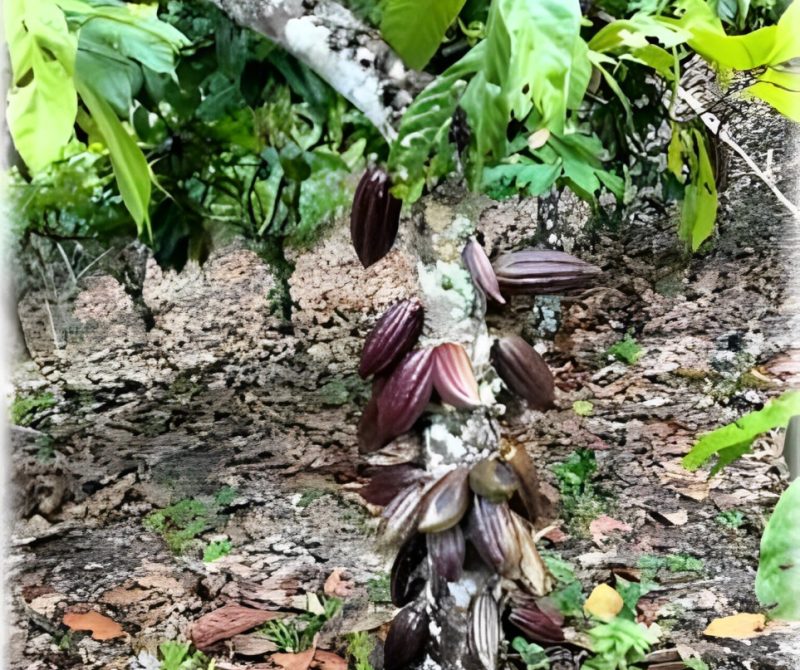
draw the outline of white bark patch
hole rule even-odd
[[[304,16],[288,20],[285,27],[286,47],[300,60],[313,65],[313,69],[346,98],[363,112],[372,123],[389,139],[393,138],[395,131],[391,128],[388,111],[381,102],[381,84],[374,72],[362,66],[345,51],[337,51],[331,48],[331,30],[318,24],[314,16]]]

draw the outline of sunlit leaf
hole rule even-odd
[[[756,437],[767,431],[787,425],[792,416],[800,413],[800,391],[789,391],[767,403],[763,409],[745,415],[733,423],[724,426],[710,433],[703,435],[683,459],[682,465],[690,471],[698,468],[714,455],[722,456],[726,450],[748,448]]]
[[[756,593],[760,603],[767,608],[771,617],[788,620],[800,620],[800,479],[796,479],[781,496],[769,520],[761,540],[759,565],[756,580]]]
[[[466,0],[438,0],[432,3],[427,0],[387,0],[383,5],[381,25],[382,36],[411,68],[422,69],[432,57],[441,43],[447,29],[455,20]]]
[[[691,152],[689,181],[685,189],[679,229],[679,237],[690,244],[693,251],[697,250],[700,246],[713,232],[718,208],[717,190],[713,170],[706,146],[706,139],[700,131],[693,129],[691,142],[684,144],[684,152]]]
[[[144,154],[119,120],[107,102],[100,97],[88,82],[78,79],[77,83],[80,94],[107,146],[118,187],[123,200],[135,223],[140,235],[145,229],[150,236],[150,223],[148,210],[151,192],[149,168]]]

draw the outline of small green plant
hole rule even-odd
[[[512,641],[512,648],[520,654],[521,659],[526,665],[526,670],[549,670],[550,666],[549,660],[543,647],[539,645],[525,640],[524,638],[517,636]]]
[[[683,660],[684,665],[691,670],[710,670],[708,665],[700,658],[689,658]]]
[[[192,650],[191,644],[171,641],[167,641],[159,645],[159,654],[161,658],[160,670],[213,670],[215,663],[213,659],[208,659],[203,653],[198,650]]]
[[[607,355],[614,357],[617,360],[629,365],[633,365],[638,361],[642,354],[642,348],[633,337],[631,333],[627,333],[623,338],[611,346],[607,351]]]
[[[556,477],[561,497],[562,509],[572,531],[577,534],[584,535],[587,530],[589,522],[605,511],[606,505],[600,498],[591,481],[597,467],[594,452],[586,449],[580,449],[571,453],[567,460],[553,466],[552,470]]]
[[[721,525],[735,530],[741,527],[745,520],[745,516],[740,510],[727,510],[722,512],[715,517],[716,522]]]
[[[643,572],[643,579],[647,578],[650,579],[661,569],[666,569],[672,572],[702,572],[704,569],[704,562],[700,559],[694,557],[687,554],[671,554],[666,556],[642,555],[638,562],[638,566]]]
[[[589,416],[593,413],[594,405],[590,401],[582,400],[577,400],[573,403],[572,408],[576,415],[583,417]]]
[[[310,648],[314,638],[324,625],[338,614],[342,605],[342,601],[336,597],[327,598],[323,597],[321,601],[323,608],[323,612],[318,614],[307,612],[302,614],[290,621],[269,621],[260,629],[260,633],[276,644],[280,651],[291,653],[298,653]]]
[[[369,660],[369,657],[375,646],[375,641],[366,631],[359,631],[346,635],[347,647],[346,654],[355,670],[374,670]]]
[[[147,529],[162,535],[173,552],[180,554],[192,540],[209,526],[210,511],[207,504],[195,499],[184,499],[161,510],[156,510],[145,517],[144,524]]]
[[[571,565],[558,556],[554,552],[543,550],[541,555],[548,570],[556,580],[557,586],[548,596],[564,616],[582,616],[582,606],[585,599],[581,583],[577,578]]]
[[[320,489],[311,488],[304,491],[296,504],[297,507],[305,509],[313,503],[313,502],[327,494],[327,491]]]
[[[636,622],[621,617],[617,617],[606,623],[600,623],[587,631],[595,656],[584,663],[581,670],[629,670],[638,662],[644,659],[649,650],[651,645],[658,641],[658,635],[656,631]]]
[[[10,409],[10,417],[12,424],[23,426],[29,425],[37,411],[49,408],[55,405],[56,401],[53,395],[48,392],[29,396],[15,396]]]
[[[386,603],[391,602],[390,587],[390,576],[387,572],[368,580],[366,586],[369,600],[374,603]]]
[[[230,486],[224,486],[215,494],[214,498],[215,504],[219,507],[225,507],[231,504],[238,494],[237,490]]]
[[[214,540],[207,545],[204,551],[203,560],[205,562],[212,562],[230,553],[232,546],[231,542],[228,540]]]

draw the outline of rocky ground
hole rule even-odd
[[[391,554],[379,545],[376,517],[356,492],[370,468],[413,459],[419,446],[412,436],[369,458],[358,454],[354,428],[370,389],[355,373],[361,344],[373,321],[392,301],[418,293],[410,221],[391,255],[366,271],[359,267],[342,221],[310,251],[294,252],[290,316],[282,313],[282,286],[265,263],[243,244],[218,251],[202,266],[165,271],[138,245],[113,250],[89,268],[89,253],[64,260],[52,249],[27,265],[18,311],[25,345],[15,372],[18,398],[28,400],[12,430],[16,515],[11,556],[13,595],[12,668],[127,668],[138,654],[141,667],[164,641],[187,639],[192,622],[227,603],[274,611],[302,611],[325,589],[342,597],[345,609],[323,632],[319,647],[343,653],[342,632],[377,629],[393,616],[385,588]],[[640,601],[640,616],[662,627],[662,653],[648,662],[653,670],[679,669],[678,654],[698,653],[712,668],[793,670],[800,666],[799,629],[773,622],[757,637],[741,641],[702,636],[712,618],[759,609],[753,590],[760,532],[786,481],[779,436],[766,436],[749,454],[714,478],[685,471],[679,463],[698,435],[758,407],[800,378],[800,342],[792,341],[792,320],[798,308],[789,291],[796,275],[797,223],[735,156],[731,158],[717,237],[693,257],[676,241],[674,212],[641,205],[617,228],[585,225],[590,213],[567,198],[540,210],[535,201],[456,201],[452,191],[434,195],[427,206],[473,211],[491,253],[533,244],[558,244],[605,269],[602,281],[589,291],[562,298],[515,298],[505,310],[491,309],[487,318],[493,332],[519,332],[542,349],[558,380],[558,408],[544,414],[509,405],[505,434],[525,447],[538,465],[553,512],[540,546],[574,566],[586,591],[615,574],[631,579],[652,577],[658,585]],[[744,148],[793,195],[792,139],[782,125],[750,122]],[[270,668],[273,645],[256,633],[243,631],[211,649],[219,668]],[[583,495],[570,495],[552,469],[581,449],[591,450],[598,467]],[[64,626],[64,614],[96,610],[121,626],[120,635],[101,641]],[[640,357],[628,365],[607,352],[628,333],[641,347]],[[211,563],[201,559],[210,542],[229,540],[231,552]]]

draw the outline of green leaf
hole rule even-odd
[[[691,135],[691,139],[683,145],[684,152],[690,154],[690,178],[685,190],[681,214],[681,220],[678,233],[680,238],[690,244],[693,251],[697,250],[700,246],[713,232],[717,214],[718,202],[716,185],[712,167],[706,146],[706,139],[699,130],[693,129]]]
[[[72,136],[77,110],[77,95],[72,81],[77,47],[76,37],[70,34],[64,15],[56,5],[48,0],[33,2],[29,0],[9,0],[4,7],[5,28],[13,71],[12,80],[16,83],[8,94],[7,123],[16,148],[24,161],[34,171],[41,170],[58,158]]]
[[[427,86],[415,99],[403,115],[398,131],[398,136],[391,146],[388,162],[388,168],[394,181],[393,194],[407,202],[413,202],[420,197],[425,183],[425,163],[436,145],[437,137],[448,129],[460,98],[466,87],[464,80],[478,69],[486,42],[479,44]]]
[[[781,496],[768,522],[761,540],[759,565],[756,580],[756,594],[760,603],[768,609],[771,617],[784,620],[800,621],[800,479],[796,479]]]
[[[671,129],[671,139],[668,147],[667,164],[668,169],[679,181],[683,182],[683,172],[682,145],[680,137],[680,130],[678,125],[673,123]]]
[[[432,3],[427,0],[386,0],[383,6],[381,25],[381,33],[384,38],[401,57],[408,66],[418,70],[424,68],[443,40],[446,30],[455,21],[466,0],[438,0]]]
[[[768,402],[763,409],[746,414],[735,422],[724,426],[701,437],[682,461],[683,466],[689,470],[696,470],[715,454],[722,458],[726,450],[734,450],[735,455],[743,453],[759,435],[769,430],[786,426],[791,417],[800,413],[800,391],[790,391]],[[725,458],[729,463],[731,458]]]
[[[139,234],[145,230],[151,235],[149,214],[148,210],[151,192],[150,172],[145,156],[132,137],[125,129],[108,103],[100,97],[88,82],[78,78],[76,82],[80,94],[107,146],[118,187],[123,200],[135,223]]]
[[[768,68],[758,79],[756,83],[746,89],[748,93],[766,102],[786,117],[796,122],[800,122],[800,73]]]
[[[547,164],[526,162],[511,164],[503,164],[490,167],[483,170],[481,187],[491,197],[498,199],[512,195],[522,191],[531,196],[538,196],[548,192],[561,172],[561,163]]]

